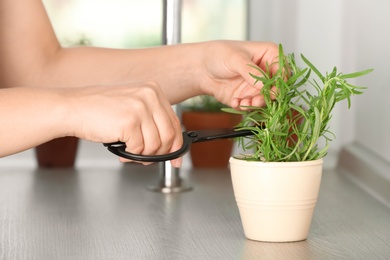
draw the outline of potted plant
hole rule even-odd
[[[331,119],[331,112],[337,102],[347,99],[349,107],[351,95],[363,93],[364,87],[355,86],[347,82],[348,79],[366,75],[370,70],[347,74],[339,73],[335,67],[330,73],[322,73],[307,59],[301,55],[305,68],[301,69],[296,63],[294,54],[285,55],[281,44],[279,46],[279,54],[278,63],[270,64],[265,71],[257,68],[259,75],[251,74],[256,83],[261,82],[263,85],[260,91],[266,103],[266,107],[248,107],[244,110],[238,111],[233,109],[225,108],[227,112],[242,115],[242,120],[239,125],[239,129],[248,129],[253,132],[253,136],[239,139],[239,144],[244,150],[246,154],[230,157],[231,174],[234,192],[246,237],[253,240],[275,242],[287,242],[303,240],[307,238],[320,186],[322,171],[323,159],[326,155],[329,143],[335,136],[329,130],[329,123]],[[270,66],[279,66],[276,73],[270,74]],[[320,138],[326,143],[321,147],[319,143]]]
[[[188,102],[184,104],[182,114],[182,122],[186,130],[196,130],[218,128],[232,128],[238,124],[241,119],[241,115],[225,113],[220,110],[226,106],[216,100],[214,97],[204,95],[192,99]],[[233,148],[234,142],[233,140],[225,139],[217,140],[211,143],[210,142],[196,143],[191,146],[190,155],[193,167],[196,168],[224,168],[228,167]]]
[[[40,145],[35,148],[35,153],[37,161],[39,167],[44,168],[69,168],[74,167],[76,161],[79,139],[71,136],[57,138],[47,142]]]

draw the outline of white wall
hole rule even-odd
[[[331,145],[331,152],[337,152],[345,145],[353,141],[357,141],[383,158],[390,162],[390,118],[387,114],[390,109],[389,91],[390,63],[390,29],[390,2],[385,0],[373,0],[369,1],[361,0],[291,0],[287,1],[279,0],[249,0],[250,19],[249,38],[252,40],[271,41],[282,44],[287,52],[293,52],[297,55],[302,53],[322,71],[330,71],[335,65],[341,71],[346,73],[369,68],[374,68],[375,72],[363,78],[351,81],[356,84],[370,87],[362,96],[354,97],[352,101],[352,108],[348,111],[346,102],[338,105],[334,110],[331,128],[337,138]]]
[[[355,1],[349,0],[349,4],[356,3],[353,13],[353,24],[348,23],[350,29],[353,33],[354,48],[351,48],[351,56],[355,57],[354,63],[358,66],[362,66],[365,64],[375,69],[374,73],[369,77],[362,80],[362,84],[369,85],[370,88],[365,95],[358,99],[357,114],[357,141],[388,162],[390,162],[390,118],[389,114],[390,108],[390,29],[390,2],[385,0],[366,1],[362,0]]]

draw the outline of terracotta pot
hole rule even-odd
[[[323,161],[322,159],[312,161],[296,162],[258,162],[236,159],[232,157],[230,161],[231,175],[235,198],[238,206],[245,235],[248,239],[269,242],[289,242],[305,240],[308,234],[319,191],[321,181]]]
[[[55,139],[48,142],[40,145],[35,148],[35,152],[37,161],[39,167],[50,168],[67,168],[74,167],[76,159],[77,152],[78,146],[78,138],[74,137],[65,137],[61,138]]]
[[[208,142],[194,143],[191,147],[190,153],[192,164],[194,168],[226,168],[229,163],[229,159],[232,153],[234,141],[227,139],[221,139]],[[182,116],[182,121],[187,131],[192,130],[210,129],[219,128],[232,128],[238,124],[242,118],[241,115],[225,113],[226,112],[207,112],[183,111]]]

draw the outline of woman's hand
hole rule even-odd
[[[262,95],[260,95],[259,90],[262,86],[260,82],[254,86],[255,80],[251,77],[249,73],[257,75],[259,72],[251,66],[257,66],[265,71],[268,65],[273,73],[277,70],[278,48],[277,44],[261,42],[225,41],[214,41],[206,44],[204,48],[204,56],[203,67],[200,85],[204,93],[214,96],[220,101],[234,108],[238,108],[241,106],[265,106]]]
[[[68,107],[69,127],[74,132],[69,134],[78,137],[96,142],[107,143],[119,141],[126,143],[126,151],[136,154],[151,155],[157,155],[169,153],[178,150],[182,144],[181,124],[178,118],[157,84],[153,82],[135,82],[137,83],[105,86],[96,86],[62,90],[66,98],[66,103]],[[172,161],[173,167],[180,167],[181,163],[181,158]],[[122,158],[121,161],[129,161]]]

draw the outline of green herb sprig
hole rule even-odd
[[[300,55],[306,67],[302,69],[297,66],[294,54],[285,55],[280,43],[278,63],[268,65],[265,71],[255,66],[260,75],[250,74],[255,80],[255,84],[259,82],[263,84],[260,92],[264,97],[266,107],[245,107],[246,110],[237,110],[230,108],[224,108],[223,111],[231,113],[241,114],[243,118],[237,129],[252,130],[254,136],[238,139],[239,145],[246,151],[250,150],[254,153],[239,156],[241,159],[257,161],[274,162],[306,161],[319,159],[326,156],[330,141],[336,136],[329,130],[329,123],[331,119],[331,113],[337,102],[348,99],[348,109],[351,105],[351,96],[361,94],[366,87],[356,86],[348,83],[347,79],[360,77],[370,73],[372,69],[362,71],[349,74],[338,73],[336,67],[329,73],[322,74],[305,56]],[[325,140],[325,146],[319,149],[318,142],[321,137]],[[270,66],[278,66],[277,73],[271,74]],[[314,73],[316,78],[310,77]]]

